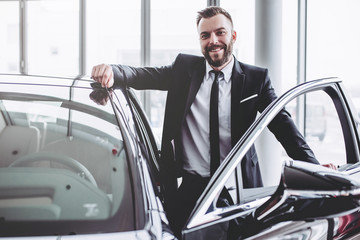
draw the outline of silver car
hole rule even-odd
[[[159,178],[159,145],[152,132],[151,127],[140,105],[131,89],[104,89],[89,79],[73,79],[15,75],[0,75],[0,236],[11,240],[22,236],[26,239],[122,239],[174,239],[163,208],[162,188]],[[216,172],[197,203],[182,232],[181,239],[355,239],[360,236],[360,161],[359,119],[338,79],[322,79],[300,85],[284,94],[264,111],[232,150]],[[282,153],[281,169],[274,184],[255,189],[243,189],[242,184],[241,159],[256,141],[280,110],[290,102],[304,94],[319,91],[331,97],[336,111],[345,145],[345,161],[337,171],[320,166],[289,159]],[[228,188],[234,203],[230,205],[219,205],[219,194],[224,187]],[[273,156],[259,156],[267,161]]]

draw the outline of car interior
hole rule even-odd
[[[21,96],[8,96],[2,93],[0,103],[0,150],[1,154],[0,165],[0,216],[7,219],[23,220],[27,218],[40,220],[49,219],[105,219],[113,215],[118,210],[124,195],[126,178],[126,155],[120,134],[111,133],[116,127],[116,121],[106,112],[83,105],[78,105],[74,102],[69,102],[65,100],[56,102],[40,100],[33,96],[32,100],[22,101]],[[84,114],[91,118],[95,118],[99,127],[90,127],[76,117],[80,114]],[[102,124],[109,128],[106,132],[101,129]],[[41,214],[30,214],[36,212],[42,207]],[[97,116],[103,115],[106,117],[101,118]],[[72,121],[68,114],[72,114]],[[112,185],[116,182],[116,188]]]

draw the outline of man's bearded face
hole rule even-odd
[[[222,66],[224,64],[229,61],[233,51],[233,43],[234,42],[230,41],[227,44],[223,43],[219,43],[214,45],[206,46],[202,51],[203,54],[206,59],[211,66],[218,67]]]

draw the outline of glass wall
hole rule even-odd
[[[360,110],[360,83],[357,76],[357,72],[360,65],[360,27],[358,26],[360,22],[360,15],[358,14],[360,9],[360,1],[356,0],[319,0],[315,1],[308,1],[308,12],[307,57],[307,80],[328,77],[340,77],[351,94],[356,106]]]
[[[28,74],[63,76],[78,76],[85,60],[85,73],[89,75],[93,66],[102,63],[118,63],[136,66],[143,65],[158,66],[171,64],[179,52],[201,55],[195,21],[197,12],[206,7],[209,1],[173,0],[153,0],[149,2],[140,0],[129,1],[125,0],[25,0],[25,36],[20,40],[21,21],[21,1],[11,0],[0,0],[0,73],[20,73],[21,55],[24,55]],[[360,85],[357,80],[355,72],[360,64],[360,31],[357,25],[360,21],[360,0],[319,0],[315,1],[295,0],[282,1],[282,80],[279,94],[296,85],[298,76],[298,3],[307,2],[306,80],[334,76],[342,78],[360,112]],[[261,2],[242,0],[221,0],[216,2],[229,11],[233,17],[234,27],[237,32],[237,40],[234,46],[234,53],[237,59],[248,64],[255,64],[255,4]],[[145,107],[151,121],[159,136],[161,131],[166,92],[152,91],[142,99],[146,102]],[[149,30],[144,28],[141,18],[144,8],[150,16]],[[141,40],[145,33],[149,31],[149,49],[144,50]],[[85,23],[81,25],[81,10],[85,10]],[[80,36],[81,27],[85,28],[85,36],[83,40]],[[84,59],[80,54],[80,47],[85,47]],[[150,3],[149,9],[143,7],[144,3]]]
[[[298,10],[298,0],[287,0],[282,2],[282,9],[283,7],[282,16],[282,71],[282,82],[281,84],[283,92],[293,87],[297,84],[298,80],[297,74],[298,60]]]
[[[141,14],[141,0],[134,0],[130,1],[124,0],[86,0],[86,50],[86,73],[91,74],[92,66],[102,63],[113,63],[137,66],[141,65],[140,55],[141,23],[140,24]]]
[[[19,31],[20,27],[19,22],[19,3],[15,1],[7,1],[3,2],[0,2],[0,64],[0,73],[18,73],[20,64],[19,51],[20,46],[19,39]]]
[[[31,74],[58,76],[75,76],[78,74],[79,66],[79,0],[54,0],[50,1],[27,1],[27,16],[26,27],[27,29],[28,73]]]
[[[198,33],[197,34],[196,20],[197,12],[206,7],[206,1],[178,0],[174,0],[170,1],[166,0],[151,0],[151,10],[150,14],[151,18],[151,41],[150,64],[154,66],[158,66],[171,64],[179,53],[184,53],[201,55]]]
[[[249,64],[254,64],[255,60],[255,1],[241,0],[221,0],[221,6],[229,12],[232,16],[234,25],[234,29],[237,33],[237,40],[234,45],[234,54],[237,59],[242,62]]]

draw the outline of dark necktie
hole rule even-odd
[[[218,80],[219,74],[222,72],[211,71],[215,74],[215,78],[212,85],[210,99],[210,132],[209,130],[210,138],[210,175],[212,176],[220,164],[220,159],[219,138],[219,127],[218,106],[218,91],[219,93],[218,86]]]

